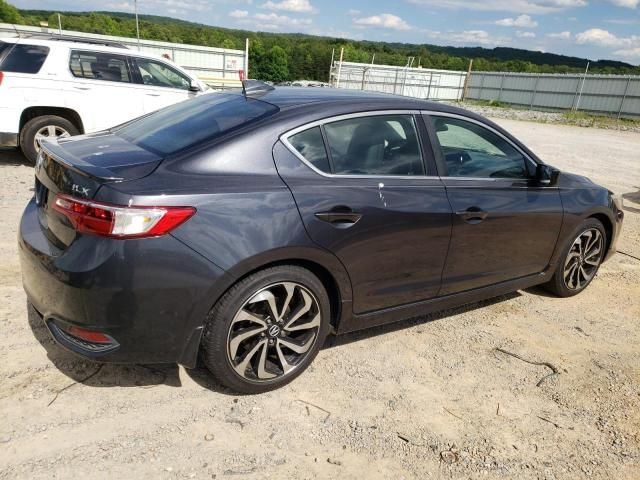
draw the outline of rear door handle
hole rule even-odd
[[[80,90],[87,91],[85,90],[89,90],[92,88],[90,87],[84,87],[78,86],[74,86],[75,89]]]
[[[157,97],[161,95],[158,93],[146,93],[147,96]]]
[[[470,207],[464,211],[457,211],[456,214],[463,219],[466,223],[473,224],[477,224],[483,221],[488,215],[488,213],[484,211],[477,207]]]
[[[337,228],[347,228],[357,223],[363,216],[359,213],[354,212],[348,207],[335,207],[326,212],[319,212],[314,215],[320,220],[328,223]]]

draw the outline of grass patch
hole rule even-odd
[[[572,112],[563,112],[564,121],[568,124],[587,127],[606,128],[616,127],[622,125],[630,127],[640,127],[640,121],[631,119],[621,118],[619,119],[602,115],[595,115],[584,112]]]
[[[499,101],[494,99],[490,100],[465,100],[464,103],[476,106],[480,106],[498,108],[515,108],[514,106]]]

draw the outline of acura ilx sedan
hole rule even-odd
[[[83,356],[106,362],[177,363],[193,368],[200,357],[219,383],[234,391],[254,394],[287,384],[309,366],[328,334],[339,334],[421,315],[541,284],[561,298],[582,292],[595,276],[601,263],[614,252],[624,214],[611,192],[584,177],[560,171],[542,162],[531,150],[493,122],[459,108],[411,98],[335,89],[276,88],[248,81],[242,93],[211,93],[164,109],[104,132],[44,142],[35,169],[35,194],[23,214],[19,236],[23,281],[28,298],[58,344]]]

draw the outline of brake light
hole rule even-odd
[[[4,75],[3,72],[0,71],[0,86],[2,83]]]
[[[76,231],[81,233],[121,239],[153,237],[164,235],[173,230],[193,216],[197,212],[194,207],[155,206],[125,206],[115,205],[81,199],[58,193],[53,203],[53,209],[64,215],[70,222]]]

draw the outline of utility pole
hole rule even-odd
[[[62,33],[62,27],[61,20],[61,16],[58,12],[57,16],[58,18],[59,30],[59,34],[61,37]]]
[[[467,75],[465,79],[462,97],[461,100],[465,100],[467,96],[468,91],[468,87],[470,79],[471,71],[472,71],[473,59],[470,59]]]
[[[337,78],[335,87],[338,88],[339,88],[340,83],[340,79],[342,67],[343,58],[344,54],[344,47],[342,47],[340,53],[340,57],[338,69]]]
[[[137,0],[134,0],[135,17],[136,25],[137,40],[138,46],[138,50],[140,50],[140,41],[139,22],[138,17]]]
[[[587,65],[583,77],[580,89],[575,108],[575,111],[578,111],[581,98],[582,95],[585,82],[588,71],[589,69],[590,63],[588,60]]]

